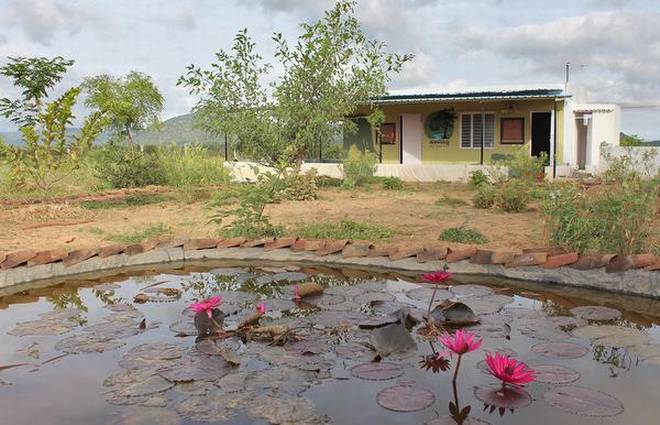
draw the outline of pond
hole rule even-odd
[[[444,349],[422,321],[433,291],[431,284],[418,282],[418,276],[352,269],[337,269],[299,265],[215,263],[188,268],[138,271],[92,280],[73,280],[28,286],[15,293],[4,291],[0,300],[0,408],[3,424],[95,425],[106,424],[365,424],[457,424],[499,424],[653,424],[660,413],[660,329],[660,304],[653,300],[483,278],[459,276],[437,291],[435,304],[463,303],[476,314],[479,322],[466,328],[484,340],[480,348],[463,356],[455,385],[451,384],[457,357],[449,358],[449,370],[435,370],[423,360],[433,358]],[[537,380],[520,389],[511,387],[503,394],[496,378],[487,373],[484,354],[496,352],[513,356],[537,371]],[[225,339],[198,339],[190,303],[221,294]],[[416,349],[398,349],[378,342],[392,329],[412,336]],[[324,293],[293,302],[296,289],[311,281],[323,287]],[[257,304],[264,304],[268,312],[250,327],[237,327],[254,316]]]

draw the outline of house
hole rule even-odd
[[[520,150],[528,151],[530,156],[548,155],[546,174],[554,177],[569,175],[576,169],[597,173],[599,167],[601,143],[619,145],[620,108],[612,104],[578,104],[573,96],[567,95],[564,87],[551,87],[497,90],[493,89],[444,92],[430,91],[394,93],[373,100],[352,117],[358,128],[355,134],[343,134],[344,149],[354,145],[360,149],[374,152],[379,158],[377,175],[396,176],[412,181],[463,180],[472,171]],[[385,119],[381,127],[374,130],[365,118],[374,106],[384,111]]]

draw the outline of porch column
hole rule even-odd
[[[553,107],[551,111],[550,136],[550,141],[549,164],[551,168],[552,178],[556,178],[556,131],[556,102],[554,102]]]

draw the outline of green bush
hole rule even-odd
[[[383,180],[383,188],[387,190],[403,190],[404,186],[402,180],[398,177],[393,176],[395,177],[385,177]]]
[[[461,226],[461,227],[448,228],[442,231],[439,237],[439,240],[450,241],[448,242],[466,243],[483,244],[488,242],[488,240],[483,234],[476,230],[468,227]]]
[[[481,170],[475,170],[470,174],[470,178],[468,184],[471,188],[476,189],[483,184],[491,184],[489,177]]]
[[[340,179],[328,176],[318,176],[316,180],[316,183],[318,187],[338,187],[342,186],[342,179]]]
[[[505,183],[500,189],[498,200],[498,205],[503,211],[510,212],[521,212],[527,209],[527,205],[529,201],[528,185],[520,179],[512,179]]]
[[[494,186],[487,183],[483,183],[478,186],[476,191],[473,197],[473,205],[477,208],[483,209],[487,209],[491,208],[495,205],[497,198],[497,192]]]
[[[391,238],[393,234],[392,230],[383,226],[357,222],[348,219],[344,219],[337,223],[329,223],[331,222],[307,224],[296,229],[296,234],[301,237],[311,239],[324,239],[328,238],[333,239],[370,240],[379,240]]]
[[[362,186],[367,183],[374,175],[378,161],[376,155],[370,152],[362,152],[355,146],[351,146],[347,156],[343,163],[343,170],[344,176],[343,187],[352,188]]]
[[[157,156],[140,150],[139,146],[128,146],[117,142],[111,141],[92,151],[89,159],[89,163],[95,177],[99,179],[106,188],[121,188],[142,187],[150,185],[160,185],[166,182],[164,175]]]
[[[507,167],[508,171],[508,177],[511,179],[520,179],[526,182],[534,183],[539,175],[544,171],[544,167],[548,162],[548,155],[544,152],[538,157],[531,156],[527,146],[522,146],[512,155],[506,155],[503,159],[496,161],[496,165]]]
[[[285,170],[275,173],[268,172],[259,174],[258,179],[258,183],[263,189],[263,190],[272,194],[272,198],[271,202],[278,202],[288,200],[304,201],[316,199],[318,190],[317,183],[316,169],[311,169],[304,173],[298,172],[294,170]]]

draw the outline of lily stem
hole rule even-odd
[[[457,379],[458,374],[461,363],[461,361],[462,355],[458,355],[458,359],[457,361],[455,370],[452,383],[455,383]]]
[[[437,285],[435,285],[433,290],[431,299],[428,307],[427,314],[427,320],[430,324],[431,320],[431,316],[430,315],[432,306],[435,299],[436,294],[438,287],[437,289]]]

